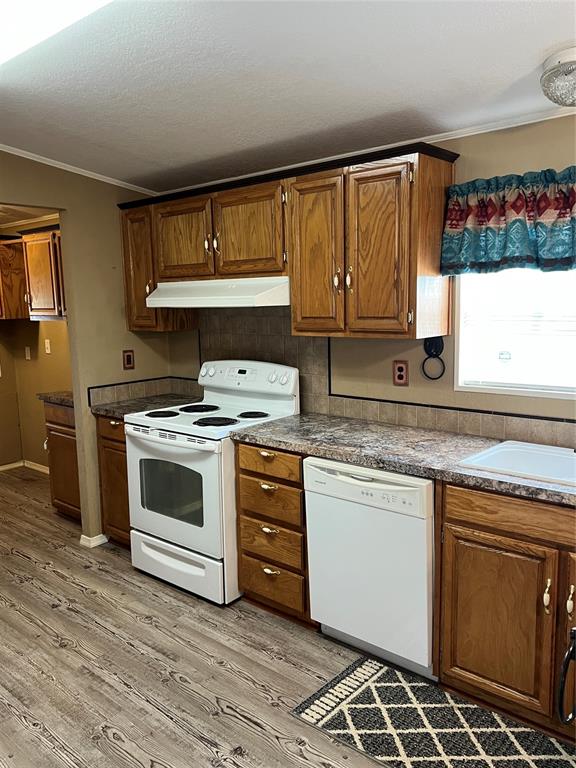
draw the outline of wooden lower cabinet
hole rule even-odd
[[[446,486],[445,491],[442,556],[441,630],[440,678],[442,683],[537,724],[565,734],[555,712],[560,652],[567,647],[568,623],[566,603],[575,575],[575,554],[564,550],[566,532],[561,525],[568,508],[501,496],[497,494]],[[508,525],[524,508],[525,525]],[[576,513],[572,510],[573,538],[576,534]]]
[[[271,607],[278,611],[310,622],[306,558],[305,516],[303,508],[302,458],[295,454],[245,445],[237,445],[237,490],[239,569],[240,588],[248,598]]]
[[[98,417],[98,446],[102,523],[103,532],[109,538],[126,545],[130,545],[130,529],[126,448],[123,421]]]
[[[46,403],[45,410],[48,455],[49,459],[51,497],[52,504],[58,511],[77,520],[81,519],[80,497],[74,411],[72,407],[58,406]]]

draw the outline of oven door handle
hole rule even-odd
[[[141,433],[137,431],[130,425],[125,425],[125,434],[132,439],[147,443],[152,443],[159,444],[167,448],[172,448],[196,451],[219,453],[221,449],[220,442],[216,441],[212,442],[195,442],[193,437],[189,439],[184,436],[180,439],[172,441],[172,440]]]

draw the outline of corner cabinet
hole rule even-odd
[[[146,306],[146,298],[156,286],[156,268],[153,245],[153,230],[151,205],[127,210],[122,216],[123,249],[124,261],[126,314],[128,329],[132,331],[154,331],[185,330],[196,327],[196,315],[190,310],[155,309]],[[175,237],[174,227],[165,231],[159,222],[159,237]]]
[[[440,679],[442,683],[537,724],[567,735],[571,732],[561,725],[554,713],[559,667],[567,645],[568,626],[567,601],[575,575],[576,515],[575,510],[534,501],[450,486],[445,487],[442,566]]]

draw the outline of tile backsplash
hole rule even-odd
[[[200,348],[202,360],[237,358],[261,360],[299,367],[300,373],[301,411],[337,415],[401,425],[428,428],[496,438],[527,441],[576,448],[576,424],[562,420],[541,419],[474,411],[456,410],[423,405],[394,403],[389,401],[369,400],[329,395],[328,338],[291,336],[290,307],[267,307],[252,309],[200,310]]]

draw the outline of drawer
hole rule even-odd
[[[255,596],[259,596],[298,613],[303,613],[305,608],[305,579],[301,576],[271,564],[263,560],[259,560],[242,554],[240,558],[240,581],[241,589]]]
[[[57,405],[49,403],[44,404],[45,421],[48,423],[75,428],[75,421],[74,408],[72,407]]]
[[[449,521],[482,526],[526,538],[541,540],[574,547],[575,541],[576,512],[572,508],[554,505],[529,499],[509,497],[489,492],[473,490],[449,485],[445,489],[445,518]]]
[[[122,419],[113,419],[100,416],[97,420],[98,436],[113,440],[125,442],[124,423]]]
[[[301,483],[302,479],[301,458],[296,455],[260,447],[240,445],[238,449],[239,463],[240,468],[246,470],[294,482]]]
[[[240,516],[240,543],[241,549],[252,553],[265,560],[271,560],[296,569],[302,569],[304,565],[303,550],[303,535],[299,533],[268,523],[248,517]]]
[[[256,478],[240,474],[239,480],[239,502],[241,509],[247,512],[253,512],[263,516],[296,526],[302,526],[302,497],[303,493],[300,489],[280,484],[267,478]]]

